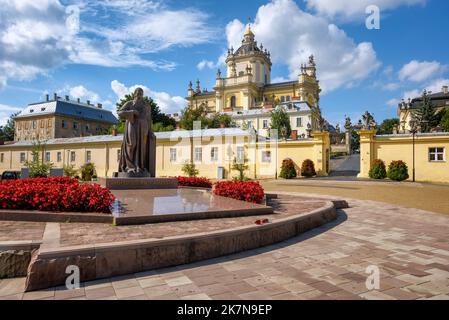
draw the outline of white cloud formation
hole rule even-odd
[[[426,4],[427,0],[337,0],[305,0],[308,8],[316,12],[321,15],[331,18],[336,18],[343,21],[350,21],[354,20],[359,21],[364,20],[367,16],[365,12],[366,8],[371,5],[375,5],[379,7],[381,11],[387,11],[395,9],[401,6],[405,6],[422,5]]]
[[[289,79],[297,79],[301,63],[305,63],[310,55],[314,54],[316,58],[319,76],[323,91],[328,92],[344,86],[353,86],[368,76],[381,65],[371,43],[367,42],[357,43],[335,25],[330,23],[324,18],[315,16],[301,10],[293,0],[275,0],[259,8],[252,28],[259,43],[263,43],[264,47],[271,51],[273,63],[285,63],[289,69]],[[240,46],[245,26],[238,20],[233,20],[227,25],[226,32],[229,46],[236,49]]]
[[[401,100],[397,99],[394,98],[389,100],[385,103],[389,106],[392,107],[397,107],[400,101]]]
[[[212,69],[216,68],[218,65],[212,61],[207,60],[203,60],[197,64],[197,69],[200,70],[200,71],[206,69],[204,68]]]
[[[82,85],[80,85],[73,87],[69,88],[68,93],[69,91],[70,96],[75,99],[79,98],[83,100],[89,100],[93,103],[100,101],[100,96],[96,93],[92,91],[89,90]]]
[[[177,65],[173,62],[159,60],[155,61],[148,58],[148,54],[174,46],[189,46],[210,41],[215,31],[207,26],[208,15],[198,10],[188,9],[170,10],[158,1],[133,0],[129,1],[120,0],[114,1],[110,0],[91,2],[73,0],[73,5],[64,5],[58,0],[0,0],[0,89],[6,85],[9,78],[20,81],[30,80],[40,74],[45,74],[50,70],[69,63],[86,64],[110,67],[126,67],[138,65],[158,70],[172,70]]]
[[[424,89],[433,93],[441,92],[443,86],[449,86],[449,79],[442,78],[438,78],[428,83],[420,88],[404,92],[403,97],[406,101],[409,98],[414,99],[412,98],[420,97],[422,94]]]
[[[405,81],[407,80],[415,82],[421,82],[429,79],[430,78],[434,77],[444,70],[445,66],[441,65],[438,61],[421,61],[413,60],[403,66],[399,72],[398,76],[400,81]]]
[[[7,121],[11,115],[22,110],[22,108],[1,104],[0,105],[0,126],[6,125]]]
[[[160,108],[162,112],[167,113],[171,113],[178,112],[184,108],[187,104],[187,101],[183,97],[177,96],[172,96],[166,92],[162,92],[154,91],[144,85],[135,85],[128,87],[116,80],[111,81],[111,88],[117,96],[118,100],[122,98],[127,94],[133,93],[137,87],[141,87],[146,95],[152,98]]]

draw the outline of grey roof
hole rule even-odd
[[[222,136],[250,136],[250,132],[237,128],[222,128],[218,129],[209,129],[188,131],[184,130],[180,130],[168,132],[156,132],[155,134],[157,139],[168,139],[191,138],[203,137]],[[64,145],[71,144],[94,143],[121,142],[123,139],[123,135],[101,135],[97,136],[80,137],[70,138],[61,138],[45,140],[45,145]],[[9,145],[0,146],[0,148],[5,147],[13,146],[17,147],[22,146],[32,146],[34,141],[20,141]]]
[[[57,100],[53,100],[40,103],[32,104],[28,105],[16,118],[22,118],[40,115],[56,114],[76,117],[88,120],[92,120],[114,124],[118,122],[117,118],[113,115],[111,111],[100,108],[96,106],[79,103],[73,101]]]
[[[269,115],[271,111],[262,109],[249,109],[251,110],[247,110],[228,112],[224,112],[224,113],[229,115],[234,118],[239,117],[248,117],[255,116],[253,117],[264,115]],[[287,113],[295,113],[303,111],[310,111],[311,109],[307,102],[299,101],[290,101],[292,102],[286,102],[281,104],[285,106],[291,104],[293,105],[292,109],[286,109]]]

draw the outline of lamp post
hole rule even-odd
[[[415,182],[415,140],[416,134],[418,131],[416,125],[416,121],[412,120],[410,122],[410,133],[412,133],[413,139],[413,159],[412,176],[412,181]]]

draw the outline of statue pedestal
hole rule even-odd
[[[111,190],[149,189],[177,189],[178,183],[176,178],[152,178],[146,177],[140,178],[118,177],[116,178],[99,178],[98,180],[99,184]]]

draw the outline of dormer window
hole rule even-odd
[[[43,107],[42,106],[41,111],[45,111],[46,109],[47,108]]]
[[[34,111],[34,109],[30,109],[30,113],[33,113]]]

